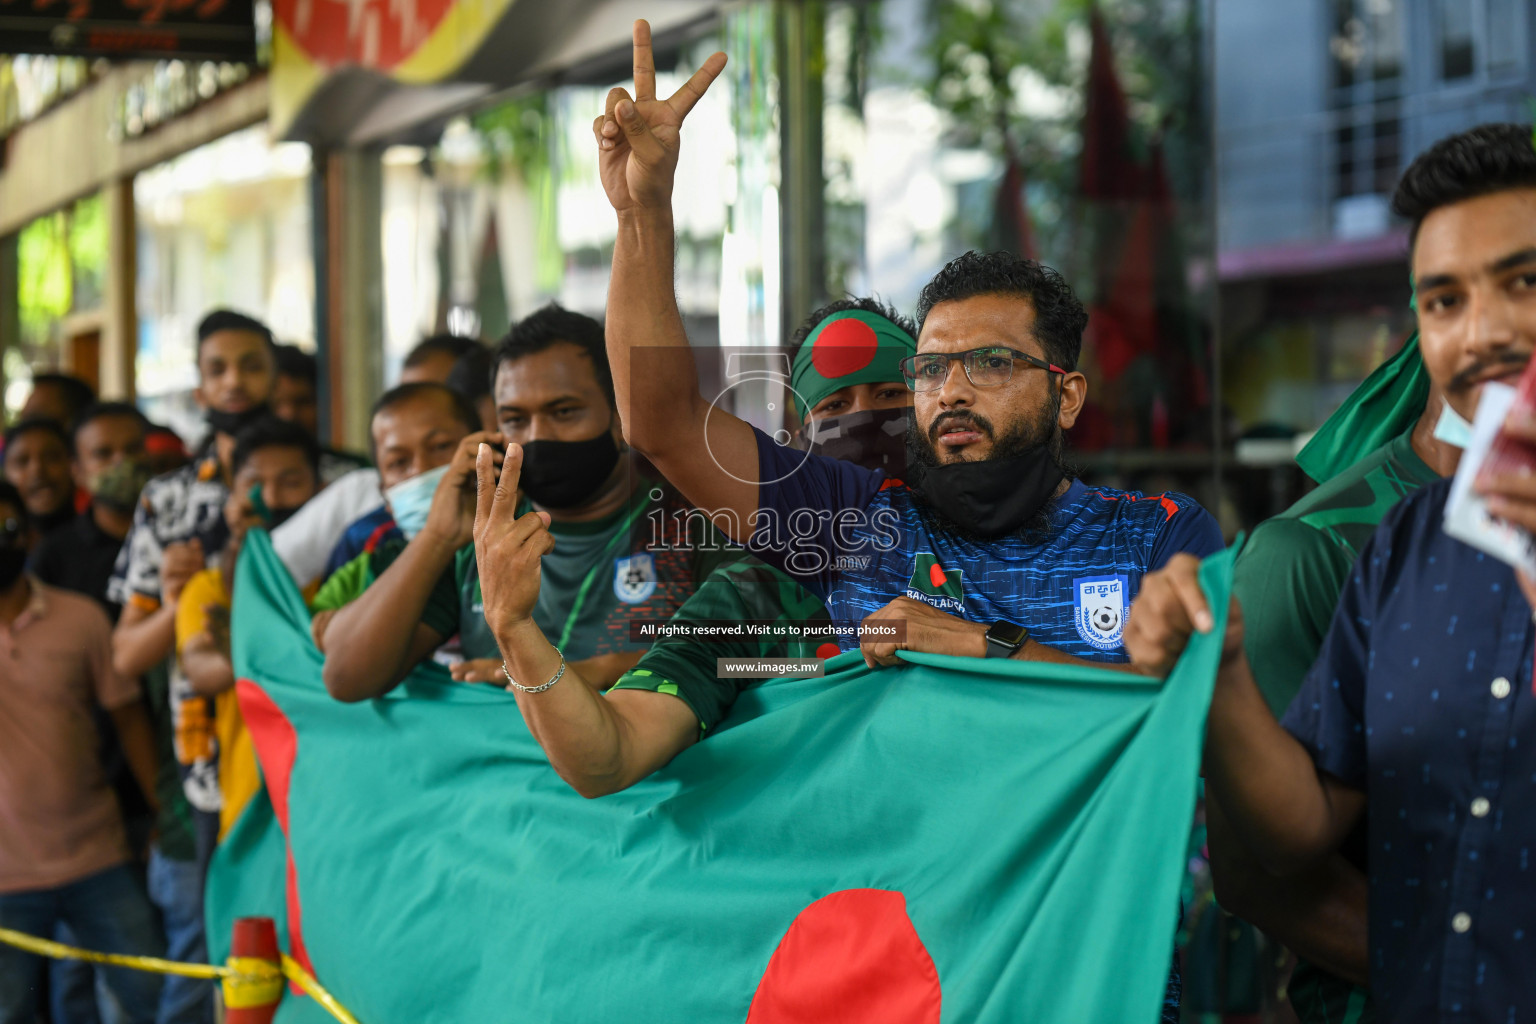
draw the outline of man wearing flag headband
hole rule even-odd
[[[678,610],[666,626],[753,622],[812,627],[812,638],[793,641],[771,634],[701,643],[681,630],[668,631],[604,696],[578,665],[568,665],[564,673],[574,677],[556,691],[533,696],[514,686],[524,716],[559,774],[589,798],[625,788],[658,769],[721,722],[751,678],[718,675],[716,658],[815,658],[839,652],[827,633],[814,630],[831,622],[822,601],[781,570],[751,557],[719,567]],[[900,471],[911,398],[900,376],[899,362],[917,349],[910,322],[872,298],[841,300],[814,312],[795,333],[792,383],[802,445],[858,465]],[[488,595],[487,616],[522,618],[522,602],[538,599],[539,573],[522,577],[516,603]],[[516,559],[501,559],[496,548],[479,543],[488,524],[483,514],[477,521],[477,549],[484,571],[500,579],[515,575]],[[518,647],[536,654],[548,649],[549,638],[541,632]],[[481,472],[481,505],[494,484],[488,463]],[[846,351],[872,338],[879,341],[854,359]],[[507,650],[510,678],[519,679],[511,651]]]
[[[915,325],[869,298],[842,300],[814,312],[796,333],[791,385],[797,429],[804,449],[886,472],[888,477],[902,478],[905,467],[905,440],[913,398],[903,379],[901,361],[916,352]]]

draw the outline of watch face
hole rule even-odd
[[[987,639],[1015,648],[1023,644],[1028,635],[1028,630],[1024,627],[1010,622],[997,622],[986,632]]]

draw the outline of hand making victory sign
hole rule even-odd
[[[725,53],[716,52],[667,100],[658,99],[650,27],[647,21],[637,20],[633,30],[634,97],[619,86],[609,92],[603,114],[594,120],[593,129],[599,145],[600,180],[611,203],[619,213],[639,208],[670,209],[672,182],[678,158],[680,129],[683,121],[727,63]]]
[[[550,519],[548,512],[532,512],[516,517],[518,484],[523,456],[521,445],[509,444],[498,475],[491,446],[482,442],[478,447],[475,463],[477,485],[473,537],[486,619],[498,640],[530,622],[541,583],[540,558],[554,548],[554,539],[547,529]]]

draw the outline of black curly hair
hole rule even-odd
[[[986,295],[1009,295],[1030,299],[1035,311],[1033,333],[1051,362],[1068,370],[1076,368],[1088,319],[1086,311],[1065,280],[1057,271],[1036,261],[1005,252],[984,253],[969,251],[945,265],[924,287],[919,297],[916,314],[919,331],[935,304]]]
[[[1496,192],[1520,188],[1536,188],[1536,151],[1531,124],[1487,123],[1442,139],[1418,156],[1403,174],[1392,200],[1392,211],[1410,221],[1410,246],[1415,240],[1424,219],[1438,208]]]

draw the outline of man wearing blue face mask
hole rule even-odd
[[[326,651],[326,629],[336,611],[359,597],[387,569],[424,526],[434,492],[465,436],[490,437],[477,429],[480,424],[474,408],[459,393],[441,384],[423,382],[402,384],[383,395],[374,406],[371,422],[371,447],[391,519],[365,544],[363,552],[333,572],[312,600],[313,633],[317,646]],[[457,604],[450,597],[446,603],[430,603],[421,621],[449,637],[457,631]]]
[[[597,686],[608,687],[636,662],[648,644],[630,639],[631,621],[666,621],[717,565],[738,557],[668,486],[645,475],[624,452],[601,323],[551,304],[515,325],[494,351],[492,388],[500,432],[467,436],[438,484],[430,512],[418,534],[365,593],[326,624],[324,681],[334,697],[360,701],[383,695],[432,650],[457,632],[465,662],[453,667],[459,681],[503,683],[500,652],[485,620],[471,538],[475,505],[475,454],[482,439],[497,449],[514,441],[525,450],[521,489],[527,505],[549,516],[559,544],[543,565],[539,620],[583,668],[583,677]],[[457,608],[452,624],[436,613],[451,602]]]

